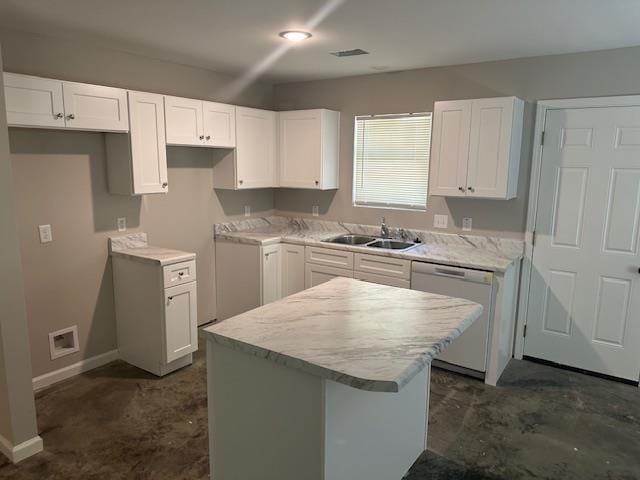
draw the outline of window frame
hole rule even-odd
[[[433,131],[433,112],[425,111],[421,112],[396,113],[386,114],[354,115],[353,128],[352,179],[351,185],[352,187],[352,206],[358,208],[370,208],[390,210],[398,210],[416,212],[426,212],[429,204],[429,180],[431,156],[431,144],[432,140],[431,135]],[[430,136],[427,155],[427,181],[425,202],[424,206],[420,205],[412,206],[404,204],[393,204],[389,203],[385,204],[371,203],[357,203],[356,198],[357,158],[356,151],[358,147],[357,137],[358,133],[358,121],[367,119],[382,118],[390,119],[397,118],[420,117],[430,117],[430,129],[429,136]]]

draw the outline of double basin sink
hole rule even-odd
[[[400,251],[404,251],[416,247],[418,243],[408,241],[391,239],[379,238],[363,235],[349,234],[346,234],[324,241],[330,243],[348,245],[365,247],[375,249],[387,249]]]

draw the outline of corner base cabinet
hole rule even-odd
[[[517,197],[517,192],[523,125],[524,101],[515,97],[493,98],[436,102],[434,108],[431,157],[430,164],[430,194],[440,196],[497,199],[507,200]]]
[[[162,376],[192,363],[192,355],[198,348],[196,274],[194,260],[165,265],[158,263],[145,262],[120,256],[112,256],[119,357],[126,362],[158,376]]]

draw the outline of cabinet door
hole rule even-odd
[[[279,183],[281,187],[304,188],[311,188],[316,189],[321,187],[322,169],[321,110],[305,110],[301,111],[279,112]]]
[[[174,145],[204,146],[203,120],[203,101],[178,97],[165,96],[166,139],[166,143]]]
[[[281,256],[280,245],[272,245],[267,247],[262,248],[262,305],[281,299]]]
[[[198,347],[197,328],[197,305],[196,282],[189,283],[165,289],[164,307],[164,347],[165,361],[168,363],[196,351]]]
[[[431,157],[430,164],[430,187],[429,194],[435,195],[459,197],[466,195],[467,165],[469,149],[472,102],[471,100],[436,102],[434,108]]]
[[[281,244],[282,266],[282,296],[284,297],[298,292],[304,290],[305,286],[305,247],[301,245],[297,245]]]
[[[467,185],[467,196],[486,198],[505,198],[507,194],[512,121],[514,102],[513,97],[474,100],[472,105],[471,130],[469,153]]]
[[[44,127],[61,128],[65,127],[62,87],[62,82],[60,81],[9,73],[3,73],[4,89],[8,126]]]
[[[127,91],[122,89],[95,85],[69,82],[63,82],[63,91],[65,114],[65,124],[67,128],[82,130],[125,132],[129,130],[129,125],[127,99]]]
[[[165,133],[164,103],[162,95],[139,92],[129,92],[129,104],[133,190],[133,194],[166,193],[168,184]]]
[[[276,175],[276,112],[242,107],[236,107],[236,175],[237,183],[236,188],[267,188],[277,186]]]
[[[354,278],[368,282],[373,283],[402,288],[409,289],[410,287],[410,281],[394,277],[369,273],[355,271],[354,274]]]
[[[305,288],[310,288],[338,277],[354,278],[354,274],[353,270],[350,270],[307,263],[305,267]]]
[[[235,106],[225,104],[210,102],[203,102],[203,117],[204,133],[205,137],[204,141],[205,145],[213,147],[235,147],[236,143],[236,133]]]

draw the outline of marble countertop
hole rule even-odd
[[[385,392],[398,392],[452,341],[456,338],[482,314],[482,306],[471,301],[343,278],[337,278],[330,281],[208,327],[204,330],[210,341],[296,369],[362,390]]]
[[[329,243],[325,240],[347,233],[378,235],[378,228],[371,226],[297,219],[288,219],[281,217],[272,217],[247,221],[243,224],[217,224],[215,232],[216,239],[259,245],[270,245],[280,243],[288,243],[315,246],[383,256],[498,272],[504,272],[514,263],[521,260],[523,253],[523,241],[502,238],[446,234],[424,231],[408,231],[409,239],[419,238],[423,243],[407,251],[397,251]]]
[[[196,254],[173,249],[151,246],[147,244],[147,235],[144,233],[136,233],[115,237],[109,238],[109,248],[111,256],[118,256],[130,259],[136,261],[159,264],[161,266],[169,265],[185,261],[196,259]]]

